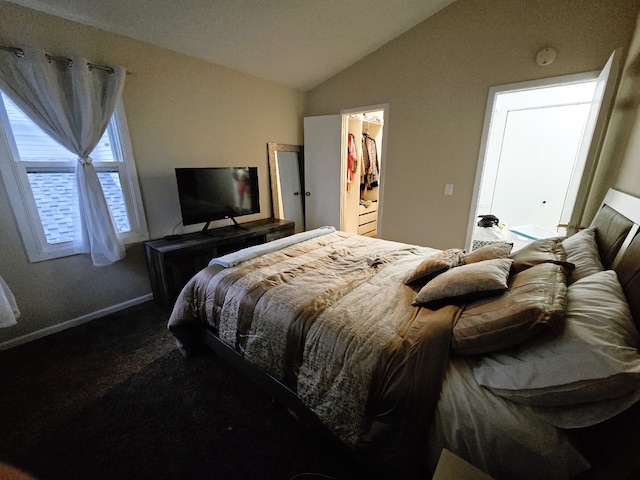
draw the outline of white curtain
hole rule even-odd
[[[8,286],[0,275],[0,327],[8,327],[16,324],[16,318],[19,317],[20,313],[14,297]]]
[[[0,66],[0,87],[32,120],[57,141],[78,156],[76,171],[79,210],[81,222],[80,234],[75,242],[77,253],[90,253],[95,266],[107,265],[117,261],[125,256],[125,249],[116,232],[96,171],[89,154],[95,147],[108,125],[124,86],[125,68],[118,66],[111,66],[113,73],[101,69],[89,68],[89,61],[79,56],[69,56],[70,62],[54,60],[42,50],[21,47],[24,52],[23,58],[4,52]]]

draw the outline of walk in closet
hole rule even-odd
[[[344,231],[374,237],[379,236],[383,193],[382,179],[385,147],[384,142],[386,105],[376,108],[367,108],[344,111],[339,115],[335,115],[305,118],[305,171],[306,199],[305,212],[307,229],[315,228],[325,225],[332,225]]]
[[[378,212],[381,171],[380,157],[382,144],[383,116],[382,110],[374,112],[350,114],[347,121],[347,160],[346,197],[344,217],[344,230],[353,233],[377,237]]]

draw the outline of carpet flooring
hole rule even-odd
[[[225,362],[206,350],[186,359],[176,350],[173,338],[166,329],[168,314],[150,302],[0,353],[0,460],[18,467],[41,480],[104,479],[290,479],[333,478],[341,480],[370,478],[347,453],[323,436],[299,423],[267,394]]]

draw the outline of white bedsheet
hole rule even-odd
[[[429,464],[435,468],[441,449],[446,448],[497,479],[540,480],[570,479],[588,468],[589,464],[571,444],[564,432],[547,422],[531,408],[504,399],[479,386],[475,380],[472,370],[463,357],[452,356],[446,372],[441,396],[435,412],[435,419],[430,432]]]

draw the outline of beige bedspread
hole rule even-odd
[[[411,305],[416,292],[402,283],[405,277],[426,256],[436,250],[336,232],[249,260],[231,268],[209,267],[195,276],[182,291],[168,324],[183,349],[192,348],[191,327],[205,322],[215,330],[221,340],[234,347],[247,360],[294,390],[305,404],[345,443],[384,464],[410,470],[408,444],[416,449],[425,444],[430,419],[439,395],[443,371],[447,360],[452,325],[460,310],[456,307],[446,307],[436,312]]]
[[[377,472],[384,472],[388,478],[428,478],[442,447],[458,453],[498,478],[535,478],[560,479],[571,478],[589,466],[562,430],[548,423],[534,408],[508,401],[480,387],[464,357],[456,357],[463,329],[473,315],[483,318],[500,310],[509,316],[513,306],[529,305],[532,313],[517,318],[548,319],[563,296],[566,284],[537,277],[534,270],[558,277],[557,266],[551,262],[509,277],[510,290],[499,296],[472,301],[463,308],[451,305],[434,310],[412,306],[417,291],[403,283],[422,261],[437,251],[433,249],[336,232],[305,241],[248,260],[231,267],[210,266],[200,272],[183,288],[168,323],[180,346],[186,352],[195,347],[203,325],[208,325],[218,337],[247,361],[289,387],[342,442],[368,459]]]

